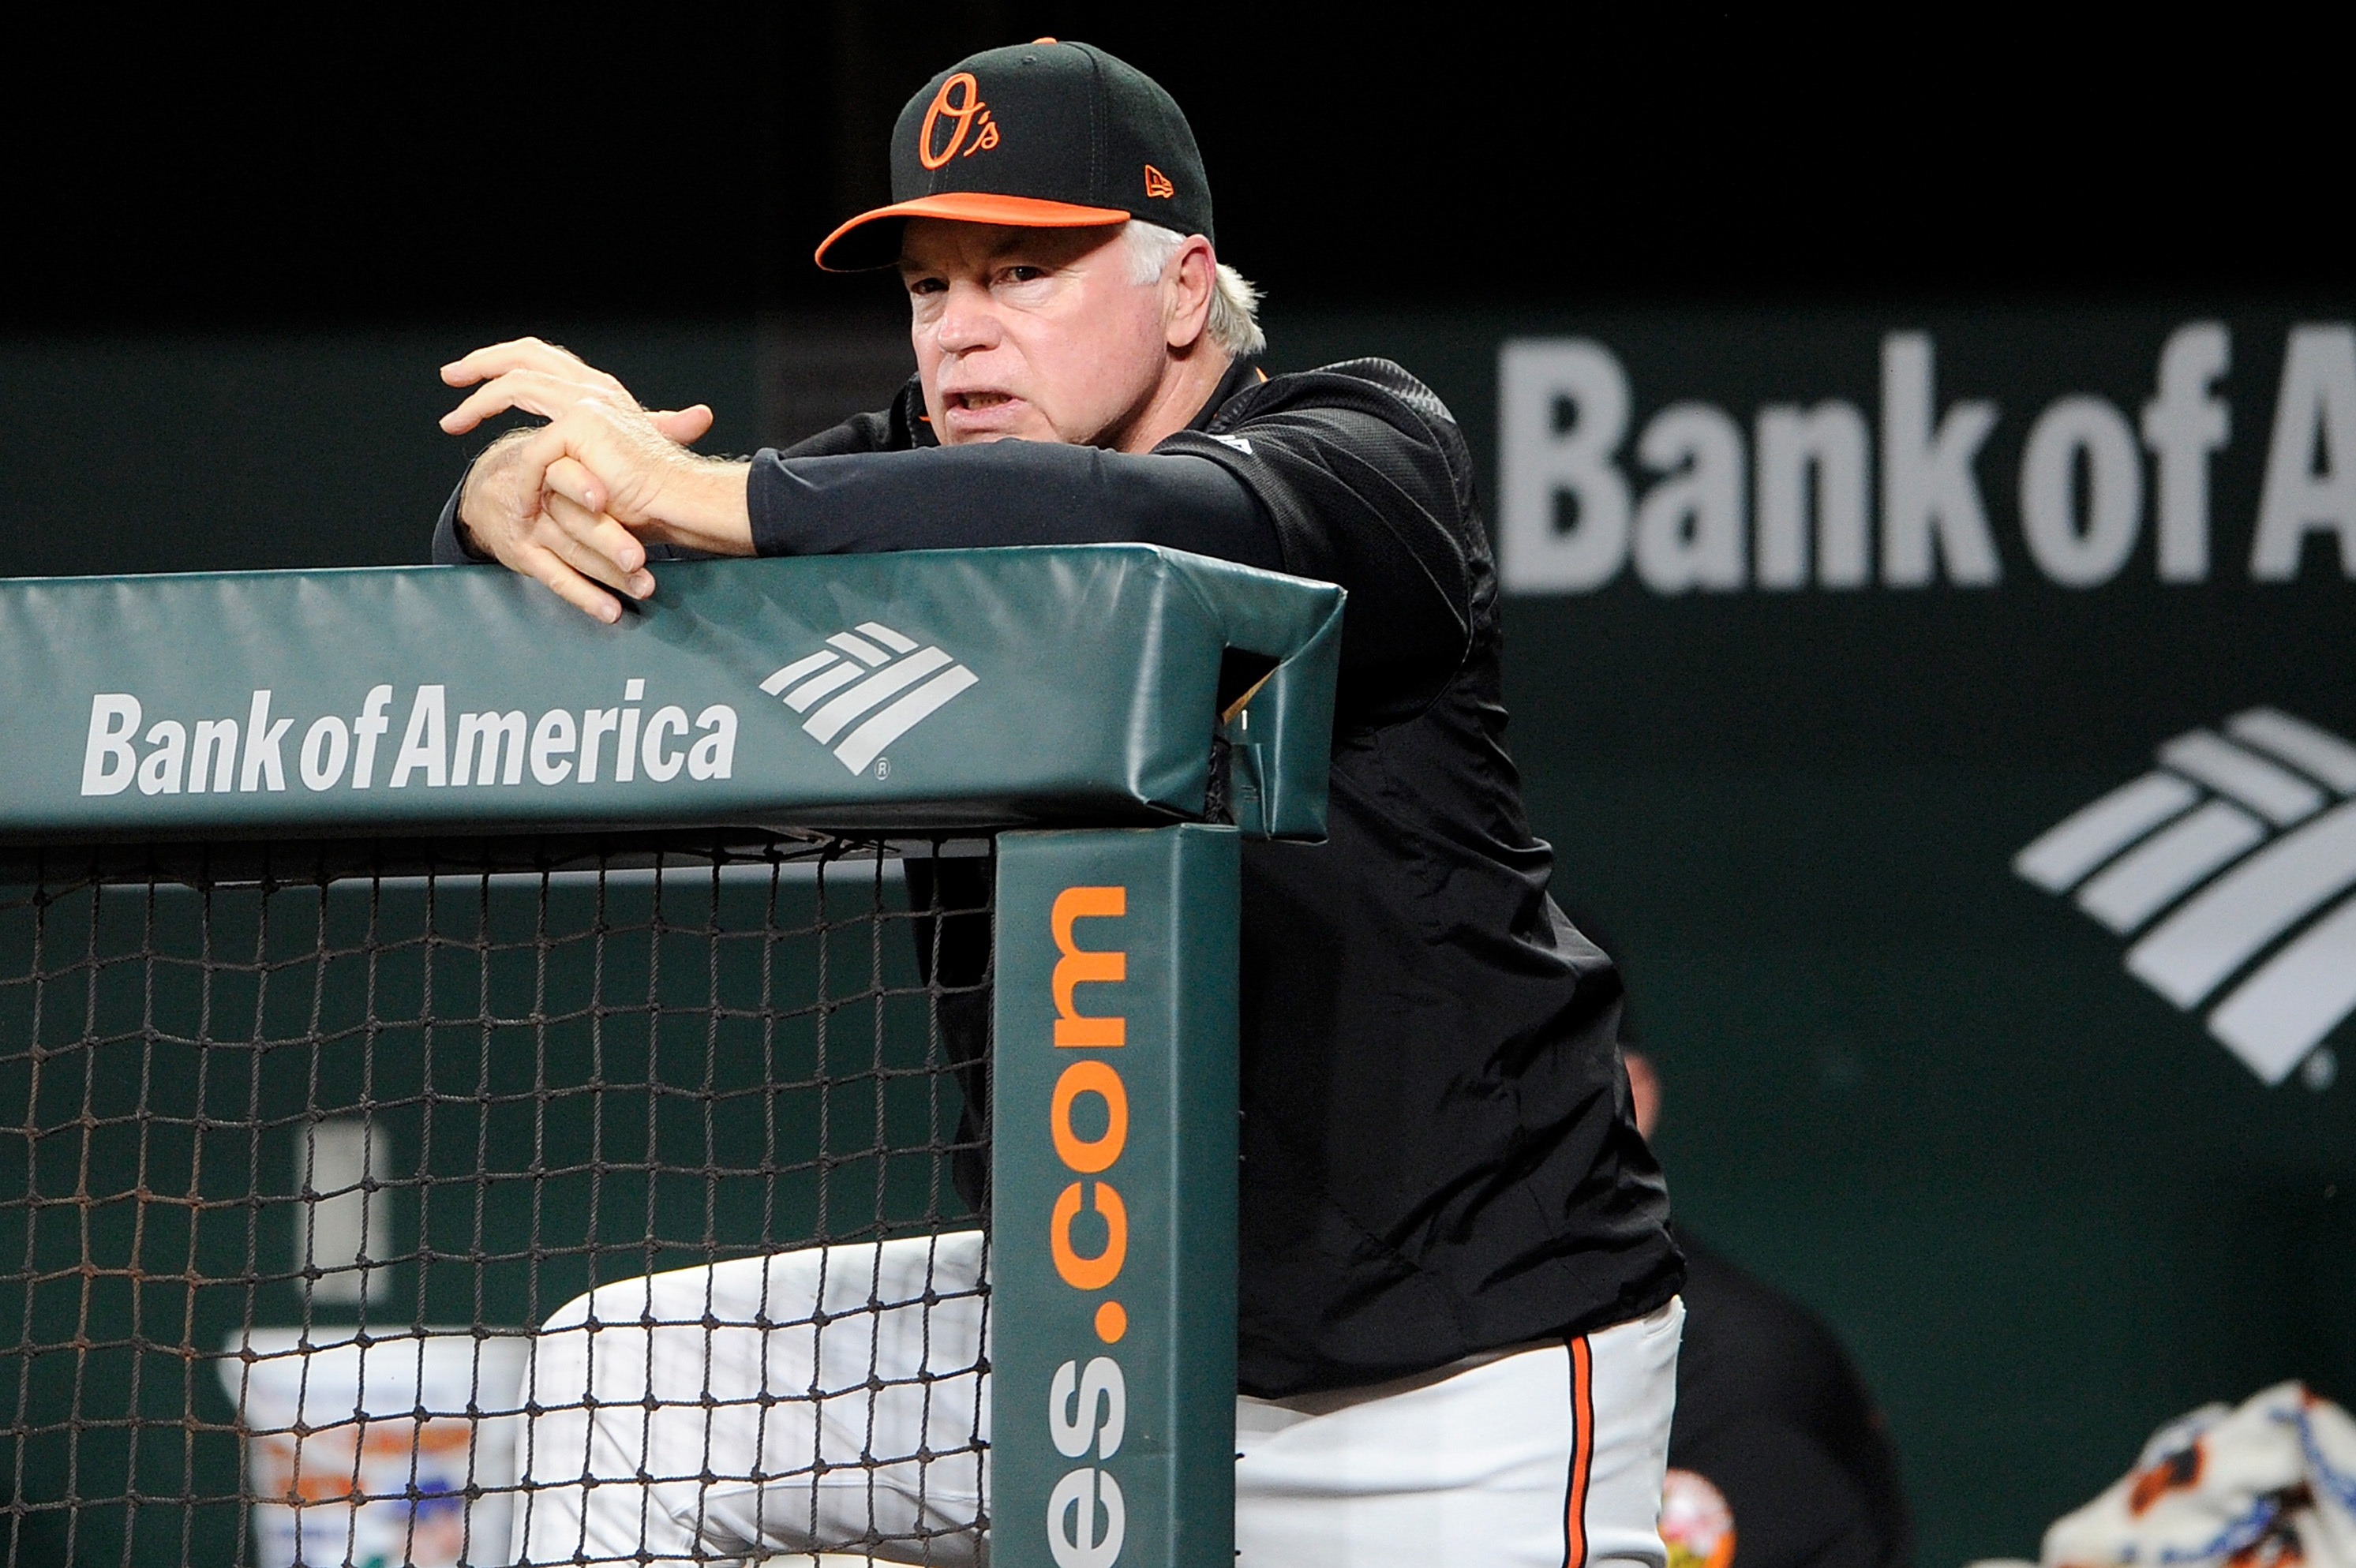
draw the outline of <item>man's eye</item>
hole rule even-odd
[[[921,295],[937,293],[944,291],[946,283],[938,278],[922,277],[910,280],[907,286],[911,293]]]
[[[1035,281],[1046,275],[1046,268],[1032,265],[1017,265],[1007,268],[1005,276],[1012,282],[1023,282]]]

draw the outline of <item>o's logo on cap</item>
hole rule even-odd
[[[936,93],[920,127],[918,153],[923,166],[929,170],[940,169],[963,148],[966,156],[998,144],[999,130],[980,93],[977,79],[971,72],[957,72],[945,80]],[[945,115],[957,123],[947,144],[935,151],[937,123]],[[971,146],[965,146],[969,133],[978,131]]]

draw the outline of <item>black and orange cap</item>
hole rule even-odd
[[[891,145],[893,202],[853,218],[829,235],[816,251],[820,268],[844,272],[892,265],[898,260],[901,226],[917,216],[1025,227],[1085,227],[1140,219],[1183,233],[1215,239],[1209,187],[1191,127],[1171,95],[1138,69],[1089,45],[1042,39],[976,54],[940,73],[911,100],[899,117]]]

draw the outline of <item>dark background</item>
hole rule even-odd
[[[1663,1150],[1687,1221],[1836,1322],[1887,1406],[1922,1525],[1922,1568],[2035,1552],[2038,1531],[2122,1472],[2158,1421],[2293,1374],[2356,1398],[2356,1151],[2350,1093],[2264,1085],[2119,969],[2118,943],[2008,870],[2021,843],[2145,766],[2160,740],[2259,701],[2356,733],[2345,636],[2350,589],[2319,550],[2296,585],[2235,582],[2284,326],[2350,315],[2342,37],[2276,21],[2082,25],[1981,12],[1931,23],[1695,7],[1408,16],[1250,6],[1166,22],[1138,8],[977,4],[904,11],[844,4],[590,22],[578,16],[361,12],[292,26],[205,18],[25,35],[5,132],[10,286],[0,293],[0,535],[23,575],[414,561],[469,445],[439,435],[437,364],[490,338],[539,331],[618,371],[648,403],[713,402],[717,451],[789,437],[882,398],[907,364],[902,307],[889,280],[818,274],[809,251],[839,219],[884,197],[884,135],[905,96],[968,50],[1049,33],[1097,42],[1150,69],[1190,111],[1216,189],[1223,254],[1267,288],[1274,368],[1376,351],[1401,357],[1458,409],[1493,485],[1496,343],[1516,332],[1596,335],[1629,358],[1643,416],[1665,396],[1871,398],[1878,335],[1919,326],[1939,333],[1942,400],[2000,392],[2008,400],[1983,479],[2007,542],[2012,444],[2045,398],[2090,386],[2133,411],[2169,325],[2209,315],[2236,321],[2235,508],[2221,515],[2218,581],[2191,592],[2155,586],[2145,560],[2092,595],[2051,589],[2010,558],[2001,592],[1655,598],[1626,580],[1594,596],[1510,603],[1511,702],[1537,828],[1560,848],[1559,890],[1618,938],[1670,1098]]]
[[[5,124],[11,283],[0,315],[16,330],[391,323],[593,314],[728,315],[867,298],[868,287],[817,275],[807,258],[831,225],[885,192],[884,135],[905,97],[963,52],[1046,34],[1088,39],[1146,67],[1188,108],[1215,187],[1224,256],[1294,304],[1456,299],[1773,300],[2297,290],[2345,277],[2343,27],[2284,16],[2093,21],[1985,10],[1925,16],[1695,5],[1465,7],[1383,16],[1359,8],[1263,5],[1189,10],[986,0],[911,6],[837,4],[680,9],[616,22],[521,7],[412,14],[367,7],[294,24],[198,12],[136,25],[101,8],[20,33]]]

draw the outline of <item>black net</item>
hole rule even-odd
[[[982,1283],[980,1231],[991,872],[987,844],[901,846],[802,837],[720,844],[677,840],[48,852],[0,884],[0,1457],[5,1563],[509,1563],[515,1517],[538,1508],[550,1561],[597,1555],[613,1515],[643,1520],[625,1552],[705,1558],[898,1541],[905,1561],[957,1560],[978,1541]],[[877,1413],[895,1389],[917,1406]]]

